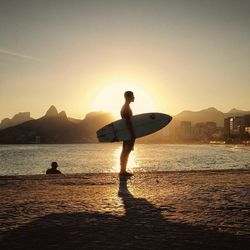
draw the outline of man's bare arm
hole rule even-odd
[[[135,139],[136,138],[133,126],[131,121],[131,117],[129,116],[130,117],[125,117],[127,127],[130,132],[131,138],[131,139]]]

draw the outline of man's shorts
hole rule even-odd
[[[134,149],[135,139],[132,140],[124,141],[123,142],[123,150],[128,151],[133,151]]]

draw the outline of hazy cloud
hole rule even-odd
[[[37,58],[27,55],[13,51],[4,49],[0,49],[0,53],[3,54],[13,56],[22,58],[36,61],[40,61],[41,63],[41,60]]]

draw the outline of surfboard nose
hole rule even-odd
[[[160,113],[158,114],[162,117],[160,118],[163,119],[168,123],[170,123],[172,119],[172,116],[162,113]]]

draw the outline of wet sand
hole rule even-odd
[[[137,173],[129,180],[118,178],[117,174],[87,174],[52,176],[32,176],[0,177],[0,249],[94,249],[249,249],[250,237],[250,170],[233,170],[231,171],[205,171],[185,172]]]

